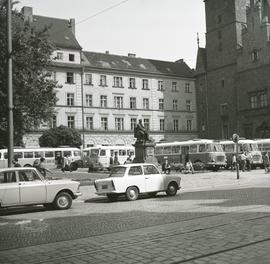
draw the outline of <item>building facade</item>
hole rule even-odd
[[[270,65],[269,26],[268,22],[270,1],[248,0],[205,0],[206,22],[206,48],[198,48],[196,71],[196,87],[198,107],[198,132],[200,137],[205,137],[218,139],[231,137],[233,133],[237,133],[243,137],[250,138],[270,136],[269,108],[270,77],[267,73]]]
[[[46,124],[28,133],[24,138],[25,146],[38,145],[38,139],[44,129],[61,125],[78,129],[82,136],[83,147],[95,145],[132,145],[135,141],[133,129],[141,118],[144,125],[149,131],[150,136],[156,141],[165,140],[169,141],[190,139],[197,136],[197,120],[196,97],[194,73],[183,60],[171,62],[137,58],[135,54],[130,54],[126,56],[113,55],[108,52],[102,53],[83,51],[75,37],[75,21],[36,16],[33,16],[31,8],[22,9],[23,14],[30,19],[40,27],[46,24],[51,26],[50,31],[50,37],[57,47],[56,51],[52,54],[53,62],[50,69],[51,77],[55,79],[61,87],[56,89],[58,101],[55,110],[55,114],[51,124]]]

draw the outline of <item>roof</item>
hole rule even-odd
[[[174,62],[149,59],[141,58],[137,57],[123,56],[104,53],[91,52],[87,51],[83,51],[84,59],[84,65],[87,67],[102,69],[107,70],[115,70],[128,71],[152,74],[159,74],[178,77],[193,78],[193,72],[189,66],[183,61]]]
[[[195,74],[198,74],[205,73],[207,68],[207,62],[206,49],[204,48],[198,48],[197,55],[196,65],[196,69]]]
[[[69,20],[40,16],[34,15],[33,18],[33,25],[37,27],[37,29],[41,29],[47,26],[49,27],[48,34],[49,34],[48,39],[52,41],[57,47],[73,49],[77,49],[81,50],[82,49],[72,31],[70,27],[70,23]]]

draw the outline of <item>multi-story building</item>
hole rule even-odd
[[[149,131],[150,136],[156,141],[164,139],[171,141],[188,139],[197,137],[197,119],[195,81],[192,71],[183,60],[171,62],[137,58],[135,54],[130,54],[126,56],[113,55],[108,52],[101,53],[82,51],[80,46],[75,37],[75,21],[58,19],[38,16],[33,16],[31,8],[23,8],[24,19],[29,19],[39,27],[46,24],[51,26],[49,33],[57,48],[53,55],[53,63],[51,69],[52,76],[62,87],[56,89],[58,101],[55,110],[55,115],[50,126],[65,125],[79,130],[85,146],[108,144],[129,145],[134,143],[134,129],[139,119],[143,119],[143,124]],[[49,125],[45,124],[37,130],[29,132],[24,138],[26,145],[37,144],[43,129],[47,129]]]
[[[230,138],[232,134],[237,132],[241,136],[249,138],[270,136],[270,123],[269,119],[270,107],[269,99],[270,87],[270,77],[268,73],[270,65],[269,26],[268,20],[270,13],[270,1],[240,0],[205,0],[206,22],[206,48],[199,48],[197,56],[196,75],[196,86],[198,109],[198,132],[200,137],[218,138]]]

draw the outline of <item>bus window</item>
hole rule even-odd
[[[205,145],[203,144],[204,145],[199,145],[199,152],[205,152]]]
[[[172,153],[180,153],[180,146],[172,146]]]
[[[79,151],[74,151],[73,154],[74,152],[74,157],[77,157],[81,155],[81,152]]]
[[[133,156],[134,155],[134,151],[132,150],[127,150],[127,155],[129,155]]]
[[[83,151],[83,156],[85,157],[89,156],[90,151],[89,153],[89,151]]]
[[[8,159],[8,153],[6,151],[4,154],[4,159]]]
[[[100,156],[106,156],[106,150],[105,149],[101,149],[100,152]]]
[[[99,149],[91,149],[90,156],[95,156],[95,157],[99,155]]]
[[[162,154],[163,151],[161,150],[164,148],[160,147],[156,147],[155,149],[155,153],[158,154]]]
[[[234,146],[236,145],[232,144],[227,144],[229,145],[224,145],[224,151],[229,153],[233,153],[234,151]]]
[[[14,157],[18,157],[16,158],[21,159],[23,157],[23,153],[21,152],[14,152]]]
[[[162,154],[171,154],[171,147],[170,146],[168,147],[164,147],[164,153]]]
[[[191,153],[197,153],[197,145],[191,145],[189,151]]]
[[[69,155],[70,157],[71,155],[71,151],[63,151],[63,153],[64,157]]]
[[[52,151],[45,151],[45,156],[46,158],[50,158],[54,157],[54,152]]]
[[[44,157],[43,156],[43,152],[34,152],[35,159],[36,158]]]
[[[119,156],[126,156],[126,150],[119,150]]]
[[[24,152],[24,158],[33,158],[34,157],[33,152]]]

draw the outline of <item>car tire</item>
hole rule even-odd
[[[109,201],[113,202],[117,201],[118,197],[118,194],[107,194],[107,199],[108,197]]]
[[[157,193],[158,192],[151,192],[147,194],[149,195],[149,196],[153,198],[156,197]]]
[[[70,194],[66,192],[60,192],[56,197],[54,201],[54,207],[57,209],[62,210],[69,209],[71,207],[72,203],[72,198]]]
[[[177,192],[177,184],[175,183],[170,183],[168,186],[167,191],[166,189],[166,194],[169,196],[175,196]]]
[[[129,187],[126,191],[126,196],[127,200],[132,201],[134,201],[138,198],[139,192],[137,188],[133,186]]]

